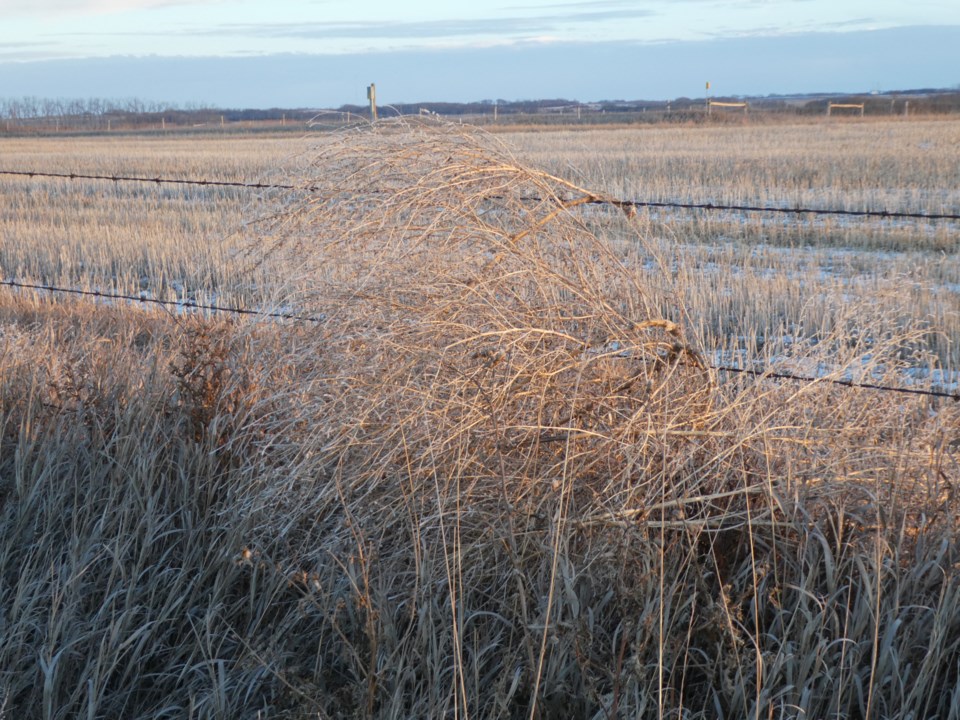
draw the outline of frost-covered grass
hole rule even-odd
[[[769,216],[728,212],[641,210],[633,222],[644,236],[656,240],[675,277],[674,288],[706,345],[724,349],[733,338],[749,335],[771,337],[802,332],[813,338],[845,323],[858,324],[857,334],[927,330],[922,349],[944,370],[960,370],[960,229],[953,221],[916,222],[822,216]],[[646,127],[633,130],[565,130],[507,135],[521,158],[584,185],[625,199],[839,209],[960,214],[960,122],[948,119],[916,122],[825,122],[782,126],[694,127]],[[867,318],[850,317],[849,307],[870,307]],[[630,237],[608,223],[603,227],[612,239]],[[648,257],[638,264],[651,269]]]
[[[662,254],[673,254],[684,281],[676,283],[706,345],[723,348],[731,336],[774,335],[784,326],[832,326],[845,305],[858,302],[886,311],[903,327],[931,329],[926,348],[946,370],[960,366],[960,231],[954,223],[744,215],[679,211],[641,211],[634,221],[643,236],[662,244]],[[953,120],[893,121],[866,123],[844,121],[780,126],[696,127],[645,127],[632,130],[559,130],[504,134],[519,160],[569,178],[589,189],[627,198],[959,213],[960,123]],[[124,292],[150,291],[154,297],[271,306],[277,278],[261,277],[238,252],[245,224],[274,206],[252,190],[4,178],[0,184],[0,275]],[[314,139],[263,136],[183,137],[0,139],[4,167],[82,173],[185,177],[235,181],[282,180]],[[616,240],[623,232],[598,219],[598,230]]]
[[[779,244],[651,231],[639,218],[578,215],[579,190],[524,168],[488,138],[387,123],[384,132],[332,138],[297,166],[296,178],[325,187],[325,200],[259,204],[237,192],[116,189],[98,209],[99,187],[33,180],[44,189],[37,201],[1,209],[3,275],[28,267],[31,278],[174,297],[204,287],[221,299],[326,313],[316,325],[210,317],[4,290],[0,294],[0,711],[11,717],[328,717],[957,718],[960,689],[960,537],[960,411],[956,403],[815,384],[785,383],[712,373],[703,362],[760,360],[802,373],[924,387],[956,380],[941,370],[955,351],[955,271],[941,255],[827,246],[791,250]],[[297,149],[290,141],[189,139],[144,147],[82,140],[77,147],[16,140],[25,163],[47,160],[49,169],[260,179]],[[4,198],[23,196],[28,182],[1,183]],[[30,220],[47,223],[34,235],[10,233]]]
[[[256,301],[262,282],[243,265],[236,253],[236,236],[249,216],[263,205],[255,190],[218,187],[164,185],[7,177],[0,179],[0,269],[2,277],[126,293],[148,291],[161,298],[209,301],[214,294],[226,302]],[[115,176],[153,177],[251,182],[265,180],[291,155],[305,148],[303,140],[263,137],[158,138],[124,136],[120,137],[0,139],[0,169]]]

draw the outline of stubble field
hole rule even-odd
[[[0,706],[12,717],[958,717],[960,634],[956,482],[960,482],[960,411],[949,398],[845,387],[831,380],[957,394],[960,365],[960,223],[941,221],[640,208],[635,215],[587,201],[599,197],[655,201],[960,214],[960,121],[905,121],[477,133],[467,129],[398,121],[321,136],[160,136],[0,138],[0,170],[295,184],[296,190],[0,176],[0,279],[181,302],[163,306],[4,287],[0,296]],[[310,316],[297,321],[195,311],[190,303]],[[800,374],[818,382],[779,381],[763,373]]]

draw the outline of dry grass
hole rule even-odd
[[[667,267],[705,346],[729,348],[731,341],[760,338],[766,343],[782,337],[813,339],[825,329],[843,327],[851,308],[870,307],[870,322],[860,322],[855,332],[882,334],[930,330],[921,347],[940,368],[960,369],[960,249],[960,228],[953,222],[922,223],[684,211],[641,211],[634,227],[620,232],[607,225],[597,231],[616,241],[638,231],[658,246],[653,254],[668,259]],[[612,196],[653,200],[737,204],[960,213],[960,200],[954,179],[960,175],[960,156],[951,150],[960,142],[960,124],[953,120],[914,122],[893,121],[714,128],[651,128],[615,131],[589,130],[505,135],[525,161]],[[652,282],[658,282],[664,268],[654,266]],[[871,323],[878,314],[884,316],[882,326]],[[650,265],[643,256],[637,265]]]
[[[257,291],[257,278],[238,278],[233,238],[242,227],[249,207],[259,203],[252,191],[219,187],[160,185],[5,177],[0,185],[0,274],[37,281],[132,293],[146,291],[157,297],[210,301],[212,294],[222,302],[255,303],[264,301]],[[304,139],[259,138],[255,141],[215,137],[198,140],[154,137],[92,138],[0,139],[3,169],[47,172],[256,182],[275,170],[282,159],[304,148]]]
[[[616,196],[726,204],[766,204],[853,209],[875,206],[897,211],[911,211],[921,207],[929,212],[956,213],[960,198],[955,181],[960,160],[953,150],[960,141],[960,123],[953,119],[913,122],[896,119],[880,122],[803,123],[783,126],[693,127],[649,127],[630,130],[561,130],[537,133],[506,133],[501,136],[534,165]],[[819,245],[835,238],[820,229]]]
[[[390,121],[368,132],[334,135],[303,160],[298,179],[324,192],[295,197],[249,228],[251,240],[235,262],[251,277],[284,281],[262,291],[327,319],[316,326],[186,319],[125,308],[51,303],[21,295],[0,294],[0,701],[25,717],[748,717],[957,718],[960,648],[956,482],[960,482],[960,414],[955,406],[831,387],[728,380],[705,370],[696,315],[682,300],[695,295],[696,278],[679,272],[656,239],[581,208],[592,193],[525,166],[489,136]],[[892,379],[918,339],[911,331],[851,340],[848,325],[836,323],[790,354],[790,362],[870,363]],[[665,271],[639,271],[646,257]]]
[[[821,328],[837,327],[849,307],[870,306],[885,316],[892,332],[929,328],[922,349],[937,366],[956,370],[960,362],[960,274],[958,229],[952,225],[780,218],[680,212],[640,213],[631,228],[616,228],[605,219],[590,230],[618,243],[641,233],[664,259],[694,323],[688,329],[707,347],[725,348],[760,338],[772,356],[778,337],[814,337]],[[505,134],[519,162],[546,170],[595,191],[620,197],[841,207],[960,212],[960,201],[953,190],[960,168],[956,152],[960,123],[950,120],[906,122],[898,119],[873,122],[809,122],[773,127],[654,127],[612,130],[560,130]],[[0,184],[0,273],[7,276],[178,298],[257,307],[274,304],[268,276],[251,274],[235,255],[244,223],[263,213],[263,200],[249,190],[4,179]],[[298,170],[290,159],[305,152],[307,139],[254,136],[0,139],[5,166],[57,171],[240,180],[287,179]],[[638,257],[638,269],[653,268],[643,283],[662,283],[663,273],[648,254]]]
[[[623,471],[624,452],[640,452],[630,462],[645,465],[664,454],[657,439],[689,427],[710,412],[710,382],[698,352],[685,343],[677,323],[656,313],[656,302],[621,258],[570,211],[593,197],[576,187],[520,167],[489,139],[437,132],[437,128],[401,125],[359,137],[348,135],[324,146],[303,182],[316,188],[318,194],[282,211],[256,239],[253,251],[274,269],[270,272],[300,286],[293,303],[326,320],[323,360],[341,393],[337,436],[328,443],[334,457],[373,432],[372,445],[390,453],[361,460],[378,468],[389,460],[426,479],[459,466],[482,487],[491,482],[500,489],[515,482],[527,492],[538,486],[593,485],[615,481]],[[622,502],[644,506],[648,498],[643,493]],[[360,411],[354,426],[346,418]]]

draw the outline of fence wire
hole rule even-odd
[[[185,309],[202,310],[214,313],[287,320],[306,323],[323,323],[327,318],[197,303],[187,300],[163,300],[142,295],[134,295],[68,288],[45,284],[28,283],[8,279],[0,281],[0,285],[12,288],[124,301]],[[711,370],[752,376],[762,379],[784,380],[811,384],[820,383],[850,388],[954,400],[960,402],[960,391],[952,393],[930,389],[897,387],[826,377],[816,377],[782,372],[712,364],[707,364]]]
[[[255,189],[272,189],[291,190],[300,189],[309,191],[313,189],[308,187],[304,188],[288,184],[266,183],[252,183],[237,181],[218,181],[203,179],[180,179],[156,177],[115,176],[72,173],[58,173],[31,171],[0,170],[0,175],[5,176],[36,178],[51,178],[69,180],[89,180],[137,183],[221,187],[231,187]]]
[[[948,213],[903,212],[884,209],[876,210],[856,210],[817,208],[799,206],[789,207],[754,205],[732,205],[713,203],[700,203],[619,199],[596,196],[583,204],[588,205],[603,205],[617,207],[626,211],[648,208],[679,209],[713,211],[750,212],[758,213],[827,216],[843,216],[888,219],[911,219],[925,221],[945,220],[960,221],[960,214]],[[57,173],[23,170],[0,170],[0,176],[35,178],[51,178],[69,180],[88,180],[137,183],[257,189],[297,190],[305,192],[317,192],[316,187],[274,183],[252,183],[237,181],[219,181],[203,179],[182,179],[158,177],[145,177],[83,174],[79,173]],[[526,199],[532,202],[541,202],[542,198],[531,197]]]
[[[586,201],[585,205],[613,206],[628,212],[643,208],[683,209],[690,210],[845,216],[888,219],[943,220],[960,221],[960,214],[909,212],[885,210],[854,210],[753,205],[729,205],[713,203],[696,203],[616,199],[597,196]],[[280,312],[272,312],[211,304],[204,304],[189,300],[164,300],[143,295],[136,295],[70,288],[7,279],[0,281],[0,285],[19,289],[89,297],[216,313],[314,323],[324,322],[324,318]],[[147,177],[0,169],[0,176],[61,179],[71,181],[97,181],[211,187],[224,187],[263,190],[297,190],[305,192],[316,192],[318,188],[291,184],[154,177]],[[843,387],[930,397],[960,400],[960,392],[953,393],[929,389],[899,387],[868,383],[722,365],[708,365],[713,371],[754,376],[760,378],[809,383],[824,383]],[[530,197],[526,199],[537,203],[543,199]]]
[[[276,319],[282,319],[300,322],[321,323],[325,318],[293,314],[198,303],[189,299],[179,300],[164,300],[150,297],[144,294],[134,295],[107,292],[96,290],[84,290],[73,288],[67,288],[44,284],[28,283],[9,279],[0,281],[0,285],[20,289],[32,290],[60,294],[68,294],[110,300],[119,300],[189,310],[200,310],[215,313],[222,313]]]

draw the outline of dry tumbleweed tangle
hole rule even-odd
[[[405,119],[341,133],[320,146],[302,171],[301,184],[310,190],[259,224],[258,260],[297,287],[295,302],[311,314],[326,317],[317,361],[326,378],[329,425],[323,429],[322,452],[347,486],[365,486],[392,476],[454,488],[460,501],[497,496],[514,503],[568,487],[590,506],[634,511],[664,501],[664,485],[677,476],[669,497],[700,495],[715,490],[684,487],[692,475],[674,473],[678,453],[692,463],[701,445],[690,441],[711,414],[712,385],[698,353],[685,342],[680,325],[657,312],[658,298],[640,282],[636,269],[590,226],[595,195],[557,177],[522,167],[496,139],[477,131]]]

